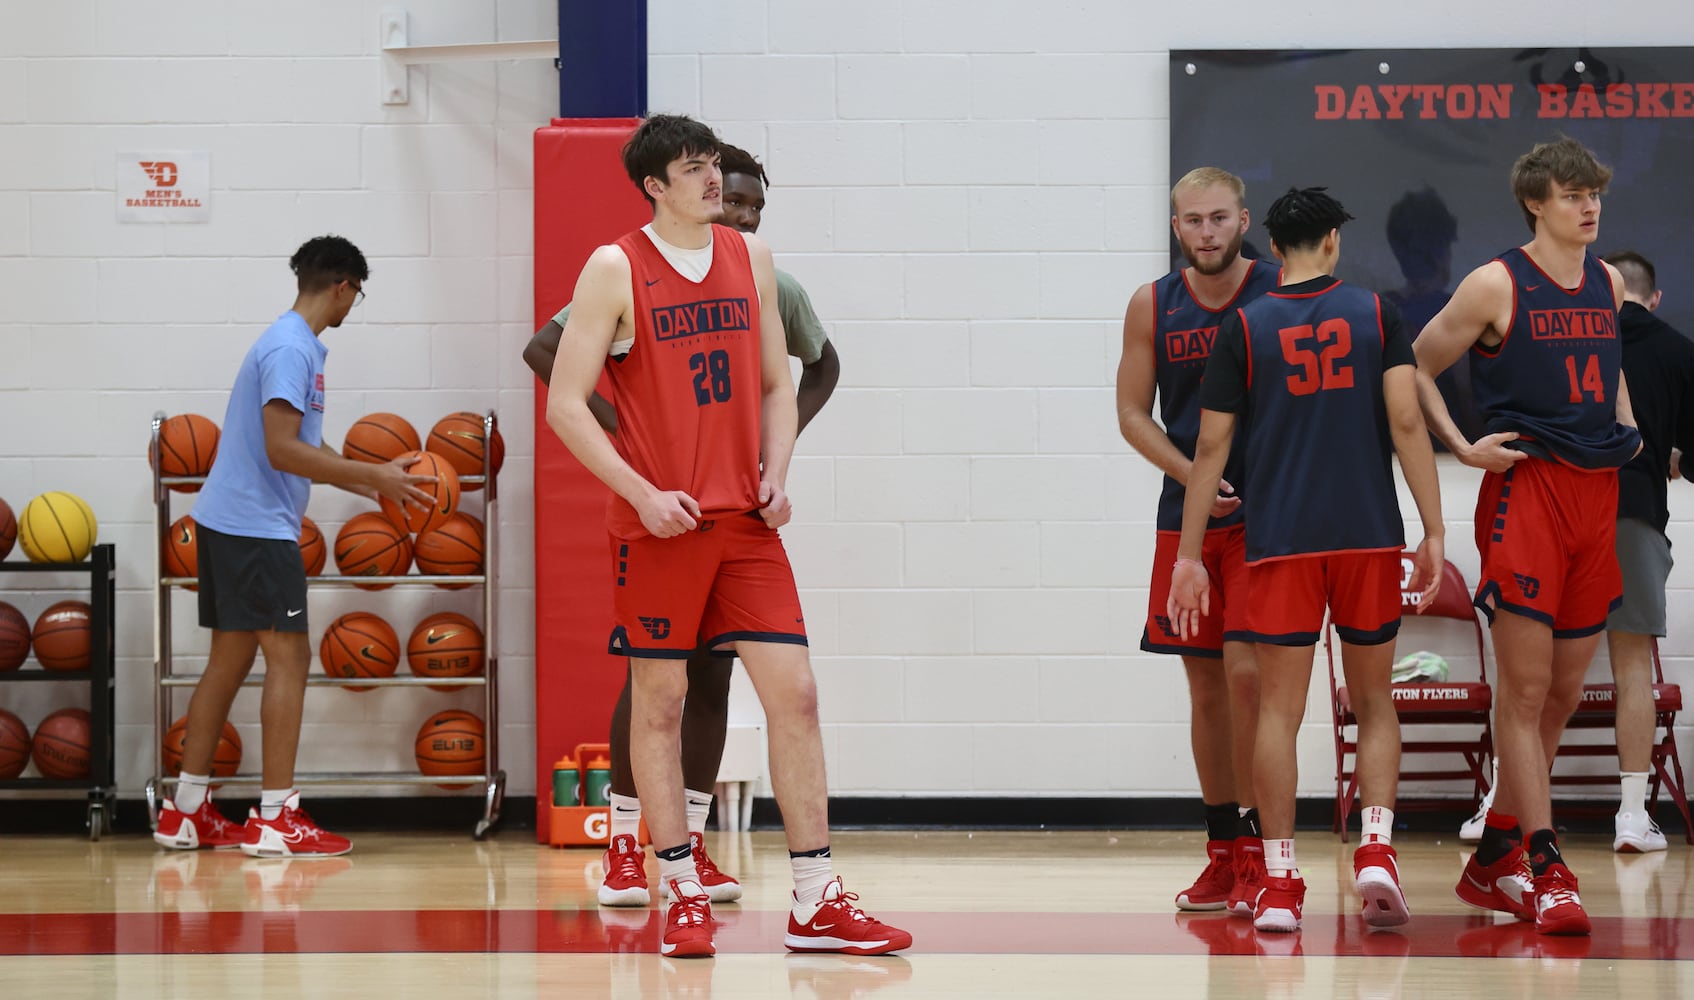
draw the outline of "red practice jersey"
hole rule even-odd
[[[671,267],[643,231],[632,232],[617,241],[631,264],[635,335],[629,353],[608,359],[608,370],[619,420],[615,447],[632,468],[660,490],[682,490],[695,499],[706,519],[754,510],[758,505],[762,387],[759,300],[747,246],[740,232],[714,224],[712,260],[705,279],[695,283]],[[629,539],[647,534],[633,506],[614,493],[608,507],[608,527],[613,535]]]

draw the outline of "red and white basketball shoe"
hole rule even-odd
[[[1266,877],[1264,848],[1262,838],[1242,836],[1237,838],[1234,844],[1234,881],[1226,902],[1226,909],[1233,915],[1250,919],[1254,917],[1257,897]]]
[[[840,877],[835,877],[824,889],[818,907],[804,924],[792,910],[784,945],[790,950],[798,952],[837,952],[854,955],[881,955],[911,948],[912,934],[874,919],[852,904],[860,897],[845,891]]]
[[[1535,921],[1534,890],[1526,853],[1520,846],[1489,866],[1481,865],[1473,852],[1455,889],[1457,898],[1471,906],[1508,913],[1520,920]]]
[[[163,847],[178,850],[214,849],[238,847],[243,843],[244,829],[226,818],[208,797],[194,813],[184,813],[177,808],[172,800],[166,799],[161,803],[157,829],[152,838]]]
[[[1212,840],[1207,843],[1208,864],[1193,885],[1179,893],[1175,899],[1176,906],[1183,911],[1215,911],[1224,909],[1235,881],[1234,841]]]
[[[1306,886],[1301,876],[1277,877],[1266,874],[1263,886],[1258,894],[1254,914],[1254,927],[1260,932],[1293,932],[1300,928]]]
[[[1356,885],[1363,901],[1362,917],[1367,925],[1378,928],[1399,926],[1409,922],[1409,910],[1398,879],[1397,854],[1389,844],[1373,843],[1360,846],[1355,852],[1354,863]]]
[[[669,907],[660,947],[660,954],[673,958],[710,957],[716,953],[712,938],[713,928],[709,898],[703,893],[686,895],[674,879],[666,888],[675,901]]]
[[[1578,879],[1564,864],[1552,864],[1544,873],[1533,879],[1536,932],[1546,935],[1586,935],[1591,933],[1591,923],[1578,894]]]
[[[648,906],[652,902],[645,873],[645,852],[632,835],[623,834],[613,838],[611,844],[603,857],[605,877],[596,894],[601,906]]]
[[[320,828],[299,806],[299,793],[295,792],[287,798],[278,816],[271,820],[263,819],[257,809],[250,810],[240,850],[249,856],[270,858],[293,857],[303,858],[340,856],[351,850],[351,841]]]
[[[742,885],[734,878],[721,871],[706,850],[702,834],[690,831],[690,844],[700,883],[712,903],[723,903],[738,901],[742,895]],[[671,896],[670,885],[666,884],[662,891],[668,900]]]

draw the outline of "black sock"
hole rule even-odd
[[[656,850],[656,856],[662,861],[677,861],[691,856],[692,852],[691,843],[686,843],[669,849]]]
[[[1233,841],[1237,835],[1239,804],[1235,802],[1229,802],[1218,805],[1204,805],[1205,825],[1209,841]]]
[[[790,851],[789,856],[791,860],[808,857],[821,858],[831,857],[829,844],[824,847],[810,851],[798,852]]]
[[[1495,864],[1522,844],[1523,838],[1521,826],[1515,825],[1509,830],[1502,830],[1493,826],[1485,826],[1475,852],[1477,863],[1485,867]]]
[[[1550,829],[1541,829],[1533,832],[1530,836],[1529,856],[1533,875],[1540,877],[1552,865],[1564,865],[1557,843],[1556,833]]]
[[[1243,837],[1262,838],[1262,832],[1260,826],[1258,810],[1254,807],[1247,810],[1245,814],[1240,814],[1237,823],[1237,837]]]

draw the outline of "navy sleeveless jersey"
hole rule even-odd
[[[1487,433],[1514,431],[1522,436],[1515,446],[1529,453],[1583,469],[1598,470],[1615,469],[1627,463],[1636,451],[1640,434],[1616,420],[1616,396],[1623,356],[1612,284],[1604,264],[1591,254],[1585,258],[1582,283],[1575,289],[1565,289],[1546,274],[1522,248],[1514,248],[1496,258],[1510,270],[1515,292],[1512,323],[1500,344],[1491,349],[1476,345],[1470,353],[1474,400],[1485,416]]]
[[[1200,422],[1199,389],[1221,319],[1232,309],[1255,299],[1278,285],[1280,269],[1274,262],[1255,260],[1232,300],[1214,311],[1203,306],[1189,290],[1184,269],[1170,273],[1153,284],[1155,372],[1161,420],[1172,443],[1187,457],[1194,457]],[[1156,519],[1156,530],[1181,531],[1185,486],[1165,476]],[[1240,493],[1244,493],[1238,449],[1233,452],[1223,475]],[[1209,521],[1209,529],[1240,523],[1244,511],[1239,507],[1226,517]]]
[[[1380,300],[1375,293],[1337,281],[1315,292],[1273,291],[1239,310],[1247,342],[1247,393],[1237,437],[1252,491],[1251,511],[1245,522],[1247,563],[1302,555],[1403,549],[1404,534],[1391,467],[1392,443],[1382,386],[1387,338]]]

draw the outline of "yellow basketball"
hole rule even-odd
[[[87,558],[97,540],[97,523],[91,508],[81,498],[66,492],[54,491],[39,495],[26,505],[18,518],[18,540],[30,561],[40,563],[76,563]]]

